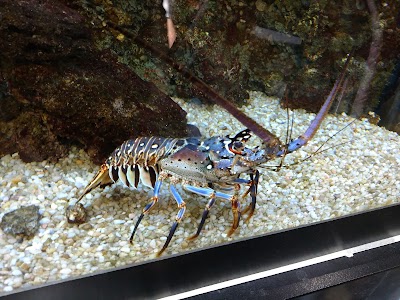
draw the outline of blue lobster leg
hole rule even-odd
[[[245,197],[249,192],[252,200],[250,205],[244,209],[242,213],[243,214],[247,213],[249,210],[249,213],[245,221],[247,223],[254,213],[255,209],[256,203],[257,190],[259,181],[259,172],[260,171],[256,170],[255,174],[250,174],[250,186],[248,190],[246,191],[242,197]]]
[[[186,209],[186,204],[182,199],[182,198],[179,194],[176,189],[173,185],[170,185],[170,189],[177,203],[179,210],[176,216],[176,219],[171,228],[168,237],[161,250],[157,253],[157,257],[159,257],[164,251],[168,246],[179,224],[183,217],[184,213]]]
[[[129,241],[132,245],[133,238],[137,229],[145,214],[147,214],[150,210],[150,209],[154,207],[154,206],[158,201],[159,192],[162,184],[162,182],[161,180],[157,180],[155,184],[154,189],[152,200],[151,202],[146,205],[142,212],[137,221],[130,237]]]
[[[215,202],[215,194],[212,194],[211,198],[207,204],[203,212],[201,221],[195,234],[188,238],[188,240],[193,240],[198,237],[204,225],[206,219],[209,213],[209,211],[214,204]]]
[[[231,229],[228,234],[229,237],[235,230],[238,226],[240,219],[240,204],[236,195],[231,195],[224,193],[216,191],[210,188],[198,187],[191,186],[189,185],[185,185],[184,188],[189,191],[198,194],[202,196],[209,197],[210,199],[205,208],[203,212],[202,218],[198,227],[197,232],[193,236],[189,237],[189,240],[192,240],[198,237],[204,225],[206,219],[209,213],[210,208],[212,207],[215,202],[215,198],[221,198],[226,200],[230,200],[232,204],[232,210],[234,218],[233,224]]]

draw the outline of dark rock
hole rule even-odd
[[[5,122],[1,125],[0,130],[1,135],[0,137],[1,143],[0,150],[0,154],[4,154],[18,152],[21,159],[26,162],[33,161],[41,161],[47,159],[53,160],[53,159],[65,156],[68,151],[68,146],[63,144],[55,132],[48,129],[50,128],[49,119],[37,112],[23,112],[19,117],[10,122]]]
[[[19,115],[21,110],[21,106],[12,95],[8,94],[8,86],[6,81],[0,79],[0,121],[10,121]]]
[[[39,207],[35,205],[29,205],[31,206],[22,207],[18,209],[12,211],[5,214],[4,215],[0,224],[0,228],[7,234],[20,237],[32,237],[37,231],[39,227],[39,222],[40,216],[39,211]]]
[[[66,155],[69,145],[74,144],[83,146],[94,161],[100,162],[118,145],[128,138],[151,135],[168,136],[186,136],[186,113],[174,102],[153,84],[144,81],[126,66],[118,63],[117,57],[108,50],[98,50],[93,38],[89,20],[78,12],[59,1],[7,1],[2,1],[0,32],[0,71],[4,78],[0,95],[0,107],[6,108],[10,113],[5,117],[0,114],[0,155],[18,152],[24,161],[34,161],[46,159],[54,160]]]

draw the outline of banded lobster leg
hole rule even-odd
[[[246,197],[250,192],[250,195],[252,200],[250,204],[242,211],[242,214],[249,212],[245,222],[248,222],[253,215],[255,210],[256,204],[257,189],[258,187],[260,173],[257,169],[255,172],[250,174],[250,181],[248,182],[249,186],[248,190],[242,195],[242,198]]]
[[[172,193],[180,209],[177,214],[176,217],[175,221],[172,226],[166,241],[163,246],[161,250],[157,253],[157,257],[159,257],[164,251],[168,246],[177,228],[183,217],[184,213],[186,209],[186,204],[182,199],[182,198],[179,194],[176,189],[173,185],[170,185],[170,190]]]
[[[195,234],[187,239],[192,240],[198,237],[201,231],[204,226],[206,219],[212,206],[214,205],[216,198],[220,198],[231,201],[232,212],[233,214],[233,222],[231,228],[227,234],[228,236],[232,235],[239,225],[240,218],[242,213],[241,212],[239,199],[238,195],[240,190],[240,186],[237,182],[234,187],[235,193],[232,195],[226,193],[220,192],[210,188],[204,187],[196,187],[188,185],[185,185],[184,188],[189,191],[197,194],[203,196],[210,198],[210,199],[205,208],[203,212],[201,221]]]
[[[174,197],[177,203],[179,210],[176,216],[175,222],[173,223],[166,241],[163,246],[161,250],[157,253],[157,257],[161,255],[168,246],[179,224],[182,219],[186,209],[186,203],[184,202],[174,186],[170,184],[170,190]],[[162,184],[162,180],[157,180],[154,187],[153,196],[150,203],[147,204],[143,210],[136,223],[129,240],[132,245],[133,239],[137,229],[143,218],[145,214],[147,214],[154,206],[158,202],[159,192]]]
[[[238,227],[241,216],[249,211],[249,214],[245,221],[246,222],[251,218],[254,212],[256,204],[257,188],[259,180],[259,172],[257,169],[255,172],[250,174],[250,180],[247,180],[239,178],[235,180],[235,194],[231,195],[219,192],[214,191],[213,189],[207,188],[194,187],[188,185],[184,188],[194,193],[204,196],[209,197],[210,199],[205,208],[203,212],[201,220],[197,230],[195,234],[187,239],[192,240],[198,237],[201,231],[204,226],[205,222],[211,208],[214,204],[217,197],[222,198],[226,200],[230,200],[232,205],[233,218],[233,223],[227,235],[231,236]],[[248,190],[243,194],[241,198],[243,198],[250,193],[252,200],[250,204],[242,212],[240,209],[240,204],[238,200],[238,195],[240,188],[240,184],[245,184],[249,185]]]

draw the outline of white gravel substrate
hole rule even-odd
[[[142,209],[149,201],[151,190],[142,187],[139,191],[132,191],[119,184],[104,190],[96,189],[82,200],[89,213],[88,222],[79,226],[68,224],[65,218],[65,208],[76,201],[79,194],[95,173],[98,166],[91,164],[84,151],[73,149],[67,158],[61,160],[56,164],[45,162],[24,164],[16,154],[0,158],[0,218],[7,212],[20,207],[33,204],[40,206],[41,218],[39,231],[33,239],[20,241],[0,231],[0,291],[8,292],[19,288],[80,275],[150,259],[163,245],[177,211],[175,202],[165,186],[162,190],[160,203],[143,219],[132,246],[128,241],[132,228]],[[187,203],[187,210],[184,218],[164,256],[198,248],[337,217],[398,202],[400,197],[400,139],[397,134],[370,124],[367,120],[357,121],[330,141],[330,145],[346,142],[345,144],[317,155],[308,160],[274,173],[267,168],[262,169],[256,211],[253,217],[247,224],[242,221],[238,230],[230,239],[225,235],[232,222],[230,204],[220,200],[215,204],[200,236],[196,241],[189,242],[185,239],[195,232],[207,199],[180,191]],[[195,103],[189,104],[175,99],[188,113],[189,122],[198,126],[204,136],[235,134],[245,127],[219,107],[205,107]],[[278,100],[269,98],[260,93],[251,93],[251,99],[243,109],[245,113],[252,117],[284,140],[287,120],[286,111],[280,108]],[[290,165],[316,150],[323,141],[350,122],[352,118],[345,116],[328,116],[319,132],[304,150],[288,155],[284,164]],[[306,129],[315,115],[296,110],[293,136],[296,137]],[[252,142],[256,145],[259,141],[255,136]],[[277,159],[272,165],[279,164]]]

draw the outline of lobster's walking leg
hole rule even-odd
[[[179,210],[176,216],[176,219],[171,228],[168,237],[161,250],[157,253],[157,257],[161,255],[168,246],[179,224],[183,217],[184,213],[186,209],[186,204],[182,199],[182,198],[179,194],[176,189],[173,185],[170,185],[170,189],[177,203]]]
[[[146,205],[142,212],[137,221],[130,237],[129,242],[132,243],[133,238],[137,229],[145,214],[149,212],[151,208],[155,207],[154,206],[158,201],[159,192],[163,181],[159,180],[157,181],[156,182],[154,188],[154,193],[152,199],[152,201]]]
[[[258,170],[256,170],[255,174],[250,174],[250,186],[248,190],[244,193],[242,197],[245,197],[249,192],[252,199],[251,204],[250,204],[243,210],[242,214],[244,214],[248,212],[249,211],[248,215],[245,221],[247,223],[254,213],[255,209],[256,203],[257,190],[259,181],[259,176],[260,174]]]
[[[214,193],[209,197],[211,198],[207,204],[203,212],[201,221],[195,234],[188,238],[188,240],[193,240],[198,237],[204,225],[206,219],[212,206],[214,205],[216,199],[215,197],[215,193]]]
[[[209,213],[210,208],[211,208],[215,201],[215,198],[220,198],[231,201],[232,205],[232,209],[234,217],[234,219],[232,227],[228,234],[229,235],[233,233],[233,232],[238,226],[240,219],[240,202],[239,204],[236,190],[235,195],[232,195],[216,191],[210,188],[198,187],[191,186],[189,185],[185,185],[184,188],[189,191],[203,196],[211,198],[203,212],[202,218],[196,233],[193,236],[189,237],[189,241],[195,239],[200,233],[204,225],[206,219]]]
[[[235,194],[230,198],[231,202],[233,217],[233,222],[231,228],[227,234],[227,236],[231,236],[237,228],[239,225],[240,218],[241,216],[240,203],[238,199],[239,198],[238,195],[240,190],[240,186],[241,185],[237,184],[235,186]]]

